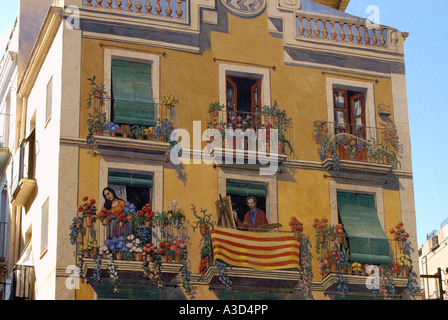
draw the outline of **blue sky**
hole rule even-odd
[[[448,78],[443,75],[448,74],[448,64],[446,60],[448,29],[444,23],[448,13],[448,7],[444,1],[438,0],[427,0],[423,1],[409,0],[351,0],[346,12],[351,14],[367,18],[372,14],[365,10],[371,5],[376,5],[379,9],[380,24],[393,27],[411,34],[405,43],[406,71],[409,115],[411,135],[415,198],[419,247],[426,239],[426,235],[435,229],[440,229],[440,223],[448,217],[448,212],[445,208],[444,198],[448,200],[448,172],[442,160],[448,157],[447,149],[448,143],[443,133],[444,128],[448,127],[448,109],[442,97],[448,85]],[[10,0],[2,4],[0,24],[0,55],[3,55],[4,49],[14,23],[18,6],[16,1]]]

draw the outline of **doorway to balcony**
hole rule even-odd
[[[234,76],[226,75],[226,98],[227,120],[228,125],[236,129],[241,129],[243,130],[251,128],[256,129],[261,126],[261,79],[248,77]]]

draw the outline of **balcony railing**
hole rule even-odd
[[[89,7],[102,10],[101,9],[118,12],[124,12],[142,15],[149,17],[185,21],[188,7],[188,0],[83,0],[83,4],[85,7]]]
[[[364,47],[388,48],[389,44],[388,33],[389,28],[372,24],[368,26],[367,20],[359,19],[354,19],[335,17],[330,18],[321,16],[301,14],[297,16],[297,25],[298,31],[296,36],[300,39],[307,39],[324,42]]]
[[[12,178],[11,191],[13,204],[17,206],[25,206],[36,186],[35,173],[35,157],[36,153],[35,146],[36,144],[34,140],[25,139],[22,142],[13,159],[12,168]]]
[[[262,151],[268,154],[273,153],[288,155],[292,154],[293,150],[291,142],[291,120],[282,115],[272,115],[250,112],[243,112],[231,110],[221,110],[211,114],[212,119],[207,120],[207,129],[215,129],[221,132],[222,138],[223,148],[228,149],[254,151]],[[234,133],[234,137],[226,135],[227,129]],[[273,135],[272,129],[277,130],[277,135]],[[237,130],[243,135],[238,138]]]
[[[384,128],[368,127],[361,124],[350,125],[345,123],[334,123],[323,121],[314,121],[314,127],[313,138],[316,144],[320,145],[319,151],[319,155],[322,161],[330,159],[336,164],[339,164],[341,160],[353,161],[376,164],[391,165],[397,161],[397,154],[400,147],[396,128],[394,124],[387,124]]]
[[[320,261],[319,268],[319,272],[323,279],[330,275],[331,273],[350,274],[361,276],[367,276],[371,274],[374,267],[369,268],[369,266],[377,266],[389,271],[394,278],[408,278],[409,274],[412,269],[412,262],[405,252],[409,252],[406,247],[406,242],[398,240],[393,240],[389,239],[385,240],[383,246],[388,246],[384,248],[378,248],[378,243],[375,239],[366,242],[372,247],[366,248],[366,251],[372,254],[371,262],[357,261],[356,257],[351,256],[350,244],[350,237],[343,235],[327,237],[320,245],[320,248],[318,260]],[[376,256],[378,249],[387,254],[379,260]],[[380,261],[389,258],[391,262]]]
[[[116,117],[116,122],[112,122],[113,118],[113,112],[112,99],[108,97],[102,97],[93,99],[93,110],[89,112],[88,127],[89,133],[86,139],[89,144],[99,146],[113,147],[122,148],[127,147],[151,152],[164,153],[170,145],[171,134],[175,128],[177,122],[177,118],[171,107],[160,103],[152,103],[149,113],[142,115],[140,110],[135,110],[134,118],[131,111],[128,116],[124,121],[123,116]],[[129,124],[135,117],[135,124]]]

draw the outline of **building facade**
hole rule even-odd
[[[12,296],[37,299],[372,299],[409,299],[420,295],[413,285],[418,278],[416,229],[404,59],[404,42],[408,34],[344,13],[349,1],[287,1],[171,0],[130,1],[71,0],[43,1],[38,7],[44,13],[35,15],[40,32],[31,37],[29,15],[37,7],[24,0],[20,3],[17,89],[10,149],[12,161],[6,166],[11,230],[7,273],[13,278]]]
[[[419,262],[420,272],[422,276],[421,280],[422,294],[422,299],[438,299],[447,300],[447,291],[448,257],[448,252],[447,248],[448,244],[448,220],[445,220],[441,225],[439,230],[435,230],[427,235],[427,239],[426,241],[419,250]]]

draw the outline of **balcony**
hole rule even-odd
[[[27,139],[23,140],[13,159],[12,170],[12,175],[11,194],[12,192],[11,202],[14,206],[23,207],[29,203],[34,193],[37,183],[35,177],[35,140],[34,139]]]
[[[396,128],[394,124],[387,124],[384,128],[368,127],[361,125],[351,125],[321,121],[315,121],[314,124],[313,140],[320,146],[318,152],[323,165],[327,170],[370,173],[383,174],[388,174],[397,162],[397,154],[400,147],[397,134]]]
[[[152,19],[187,21],[187,16],[188,0],[120,0],[83,0],[83,6],[87,8],[93,8],[96,10],[103,10],[111,12],[131,14],[132,15],[140,15]]]
[[[112,99],[108,97],[102,97],[93,99],[93,112],[89,113],[90,118],[88,119],[89,133],[86,139],[89,145],[103,153],[111,153],[116,154],[122,152],[133,152],[158,155],[166,155],[171,146],[170,138],[175,125],[177,118],[171,107],[164,104],[156,103],[151,103],[151,113],[148,113],[146,121],[148,125],[132,124],[118,122],[127,122],[118,120],[116,124],[111,121],[113,112],[112,107]],[[139,110],[135,110],[136,115]]]
[[[215,146],[214,140],[215,136],[209,136],[209,141],[212,155],[218,153],[227,158],[230,157],[237,164],[247,164],[266,163],[274,158],[281,164],[287,157],[292,155],[294,151],[291,142],[291,120],[286,118],[285,113],[275,114],[267,114],[252,112],[244,112],[229,110],[219,110],[211,113],[211,119],[207,119],[207,129],[214,130],[220,136],[222,147]]]
[[[321,238],[316,245],[319,264],[318,269],[321,279],[313,284],[314,289],[334,294],[338,291],[342,291],[342,284],[341,279],[344,279],[346,288],[359,293],[369,294],[376,293],[373,291],[373,283],[377,285],[376,290],[380,287],[386,291],[386,287],[397,294],[407,289],[410,277],[415,277],[412,273],[413,266],[408,254],[408,250],[405,246],[405,242],[401,241],[387,239],[365,239],[366,246],[363,250],[368,254],[351,254],[350,245],[350,237],[343,235],[332,235],[325,238]]]

